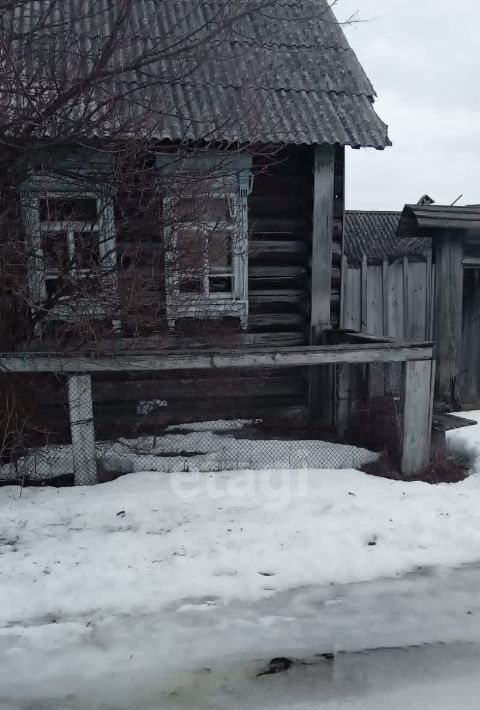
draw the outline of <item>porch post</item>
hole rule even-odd
[[[463,233],[454,233],[443,230],[434,240],[436,269],[435,292],[435,310],[434,329],[435,353],[437,364],[436,389],[436,399],[454,409],[461,409],[460,381],[462,346],[463,271]]]
[[[435,363],[432,359],[423,361],[410,361],[404,364],[404,406],[401,472],[405,478],[413,477],[427,468],[430,462],[433,403],[433,394],[435,374]]]
[[[313,221],[311,267],[311,314],[310,345],[321,345],[331,324],[332,258],[334,182],[335,147],[330,145],[316,146],[314,157],[313,214]],[[310,413],[313,419],[321,419],[324,424],[333,424],[333,409],[332,366],[322,368],[310,368],[309,385],[309,396]]]
[[[97,483],[97,470],[96,461],[91,379],[91,375],[70,375],[68,379],[68,391],[74,474],[75,485],[92,485]]]

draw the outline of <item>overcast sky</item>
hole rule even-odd
[[[426,192],[438,203],[450,204],[463,192],[464,196],[459,204],[480,203],[480,1],[474,0],[338,0],[335,10],[337,17],[343,21],[356,11],[362,22],[345,30],[349,40],[377,92],[376,110],[389,127],[390,137],[394,145],[384,151],[365,149],[347,152],[347,208],[400,210],[406,202],[416,202]]]

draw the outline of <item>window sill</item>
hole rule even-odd
[[[215,319],[225,317],[235,317],[239,318],[243,329],[247,328],[248,312],[248,301],[241,299],[234,299],[228,296],[212,296],[208,298],[200,298],[196,300],[190,299],[188,301],[167,305],[167,315],[169,326],[174,329],[176,319],[194,318],[199,319]]]

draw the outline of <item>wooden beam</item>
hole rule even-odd
[[[404,410],[403,441],[401,471],[406,478],[413,477],[421,473],[428,467],[430,460],[433,400],[434,366],[434,361],[418,361],[405,363],[404,392]]]
[[[186,369],[197,370],[239,368],[268,368],[323,365],[347,363],[357,364],[372,362],[403,362],[419,360],[430,360],[433,356],[433,346],[429,343],[395,343],[387,342],[361,345],[340,345],[281,348],[270,350],[253,348],[243,351],[233,350],[202,351],[187,353],[180,351],[164,351],[156,353],[91,357],[79,355],[54,354],[50,355],[20,354],[16,353],[0,356],[0,371],[24,373],[30,372],[79,373],[92,373],[122,371],[169,371]]]
[[[389,284],[388,275],[389,277],[389,267],[388,260],[384,259],[382,262],[382,317],[383,336],[389,336],[389,329],[388,306]]]
[[[93,412],[91,375],[70,375],[68,379],[68,392],[73,459],[75,485],[93,485],[97,483],[97,474]]]
[[[368,299],[368,264],[367,257],[364,253],[362,257],[361,268],[361,329],[362,333],[368,333]]]
[[[325,335],[331,326],[332,266],[333,234],[334,179],[335,169],[335,146],[316,146],[314,156],[313,215],[311,270],[311,317],[310,340],[311,345],[318,345],[324,342]],[[312,368],[309,377],[309,406],[312,419],[328,426],[332,424],[334,415],[333,398],[333,374],[330,368]]]
[[[404,256],[402,260],[403,293],[403,314],[404,318],[403,327],[403,336],[405,339],[409,338],[409,328],[410,324],[409,311],[410,307],[409,288],[409,262],[408,257]]]
[[[321,342],[323,332],[330,327],[330,304],[332,284],[332,250],[333,228],[334,174],[335,147],[328,145],[315,147],[314,164],[313,210],[313,223],[311,269],[311,335],[310,342],[315,345]]]
[[[454,409],[461,409],[460,384],[462,334],[463,302],[463,268],[462,264],[463,250],[463,236],[444,231],[434,243],[436,267],[435,284],[435,309],[434,338],[436,346],[437,373],[436,386],[436,398]]]

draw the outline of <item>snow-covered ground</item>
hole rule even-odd
[[[478,708],[480,641],[480,472],[459,484],[434,486],[372,478],[357,471],[304,469],[201,473],[136,473],[102,486],[76,489],[26,488],[8,487],[0,490],[0,709],[27,710],[94,708],[219,708],[403,708],[407,701],[412,708],[446,710],[461,702],[462,708]],[[451,433],[450,444],[480,460],[480,426]],[[274,656],[287,656],[301,661],[285,674],[257,676]],[[334,652],[334,661],[315,655]],[[467,413],[468,418],[480,418],[480,413]]]
[[[171,426],[162,435],[97,443],[96,452],[102,468],[107,471],[121,473],[152,471],[170,473],[180,471],[200,471],[205,472],[229,470],[272,468],[276,469],[324,467],[341,468],[358,468],[378,458],[376,454],[359,447],[316,440],[269,440],[267,431],[256,428],[258,422],[250,420],[212,421]],[[27,477],[33,479],[47,479],[66,474],[73,474],[73,453],[70,445],[58,445],[30,450],[28,457],[18,459],[17,463],[0,465],[0,479],[6,480]]]

